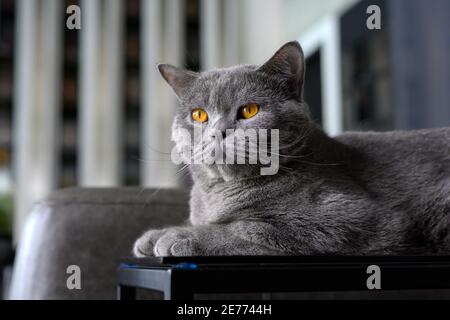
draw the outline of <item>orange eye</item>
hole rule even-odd
[[[195,108],[197,109],[192,110],[192,118],[194,121],[202,123],[208,120],[208,116],[207,112],[203,109],[199,108]]]
[[[259,111],[259,105],[255,103],[252,103],[240,108],[239,112],[241,116],[245,119],[247,119],[251,118],[256,115]]]

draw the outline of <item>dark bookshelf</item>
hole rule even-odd
[[[321,84],[322,80],[321,71],[321,53],[319,49],[318,51],[311,55],[306,61],[306,69],[304,91],[304,98],[310,109],[311,115],[314,120],[319,124],[322,125],[323,108],[322,97],[322,88]]]
[[[389,10],[384,0],[378,0],[373,2],[363,1],[357,4],[346,12],[341,18],[342,77],[343,89],[344,125],[345,130],[390,130],[394,128],[394,111],[391,92],[392,82],[390,69],[391,59],[389,52],[389,35],[391,31],[389,23]],[[366,9],[371,3],[379,6],[382,13],[382,30],[369,30],[366,26]]]
[[[140,96],[140,8],[141,4],[140,0],[131,0],[125,2],[125,38],[124,42],[125,76],[125,89],[124,118],[122,122],[124,132],[123,151],[125,153],[123,167],[122,171],[123,175],[122,180],[125,185],[140,185],[140,160],[141,155],[140,148],[140,119],[141,115]]]
[[[79,61],[79,35],[80,31],[76,29],[71,30],[65,27],[66,19],[60,19],[64,25],[62,27],[64,31],[63,40],[63,70],[62,95],[61,130],[60,161],[61,167],[59,183],[59,187],[67,187],[77,185],[78,175],[77,169],[78,157],[78,116],[79,90],[78,83]],[[64,9],[71,5],[80,5],[80,0],[65,0]]]
[[[0,152],[8,159],[6,162],[6,170],[12,171],[13,136],[12,134],[13,126],[13,77],[15,22],[15,1],[11,0],[0,0]]]
[[[450,96],[447,91],[450,86],[450,70],[448,60],[450,49],[448,33],[450,26],[448,15],[450,11],[450,1],[429,2],[420,0],[400,0],[396,1],[376,0],[361,0],[348,10],[341,18],[341,40],[345,130],[374,130],[413,129],[448,126],[450,122]],[[372,30],[366,29],[366,10],[369,5],[378,5],[381,11],[381,30]]]
[[[185,5],[185,43],[186,47],[185,54],[185,64],[186,68],[197,72],[200,68],[200,0],[186,0]]]

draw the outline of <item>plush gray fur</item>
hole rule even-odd
[[[349,132],[335,138],[328,137],[310,118],[308,109],[302,98],[304,71],[303,53],[297,41],[285,45],[262,67],[248,65],[210,71],[199,74],[178,69],[168,65],[160,65],[159,70],[178,96],[181,105],[175,117],[173,128],[185,128],[192,131],[194,124],[190,115],[193,108],[201,107],[208,111],[211,120],[203,124],[205,135],[213,128],[255,128],[280,129],[280,171],[274,176],[260,176],[258,165],[191,165],[190,170],[194,181],[190,202],[191,212],[189,225],[149,231],[136,241],[134,252],[135,256],[232,255],[263,255],[346,254],[362,255],[375,254],[441,254],[450,252],[450,128],[433,129],[405,132]],[[261,110],[254,118],[243,120],[237,118],[237,108],[250,102],[260,103]],[[187,142],[174,135],[175,142],[181,149]]]

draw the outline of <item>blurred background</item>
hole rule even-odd
[[[159,61],[196,70],[247,63],[262,64],[285,42],[299,39],[307,58],[306,100],[310,105],[314,116],[332,136],[346,130],[378,130],[411,129],[450,125],[450,0],[393,0],[389,1],[341,0],[166,0],[0,0],[0,220],[1,248],[11,248],[11,243],[18,239],[31,206],[55,189],[73,186],[114,186],[171,187],[185,184],[170,161],[170,124],[177,101],[154,68]],[[381,30],[369,30],[365,24],[370,15],[366,11],[371,4],[381,8]],[[81,29],[69,29],[65,22],[75,11],[66,11],[73,4],[81,9]]]

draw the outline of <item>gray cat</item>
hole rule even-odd
[[[160,72],[173,89],[181,104],[174,119],[173,130],[183,128],[192,131],[195,125],[201,125],[206,136],[215,129],[223,133],[226,142],[231,138],[224,129],[251,128],[279,129],[279,172],[274,175],[260,175],[260,164],[193,164],[189,166],[193,180],[190,204],[190,225],[149,231],[136,241],[133,252],[137,256],[256,255],[304,255],[327,254],[363,255],[394,254],[439,254],[450,253],[450,128],[430,129],[406,132],[401,131],[381,133],[369,132],[349,132],[334,138],[329,137],[311,120],[308,108],[303,99],[303,91],[305,67],[302,49],[297,42],[290,42],[281,47],[270,60],[261,66],[245,65],[199,73],[184,71],[169,65],[159,65]],[[173,138],[179,150],[190,147],[187,141],[174,134]],[[243,107],[254,104],[258,112],[249,118],[243,115]]]

